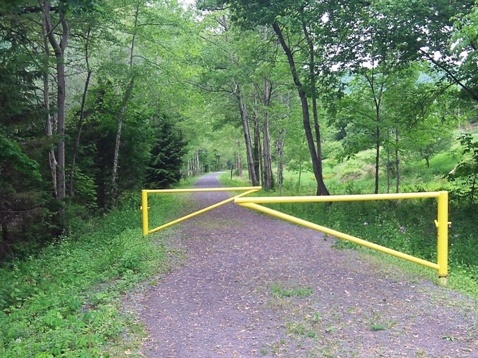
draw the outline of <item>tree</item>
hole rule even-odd
[[[17,242],[31,240],[32,235],[40,242],[56,231],[56,223],[51,217],[53,206],[43,178],[44,171],[41,165],[49,144],[44,138],[42,122],[44,110],[37,94],[38,89],[36,84],[42,77],[41,67],[36,60],[34,51],[29,46],[30,21],[20,22],[17,7],[12,6],[2,17],[0,28],[0,90],[0,224],[2,231],[0,239],[0,260],[13,254],[12,248]]]
[[[202,60],[204,64],[209,63],[205,67],[203,71],[199,86],[205,91],[213,93],[227,94],[233,98],[240,117],[244,139],[249,178],[254,186],[259,185],[259,177],[256,164],[258,159],[253,148],[253,139],[250,122],[251,121],[250,108],[248,104],[246,89],[247,85],[244,84],[252,73],[252,68],[245,63],[237,46],[238,42],[238,36],[231,27],[230,21],[226,15],[219,13],[213,15],[211,20],[216,22],[214,31],[207,34],[208,48],[205,47]],[[240,34],[247,38],[248,34]],[[213,71],[209,70],[212,64]]]
[[[148,187],[160,189],[167,188],[179,182],[181,178],[181,171],[183,163],[183,159],[187,143],[185,142],[181,132],[176,128],[171,120],[163,117],[155,126],[156,139],[151,151],[151,157],[147,171],[145,183]]]
[[[475,201],[478,182],[478,142],[474,140],[471,134],[467,133],[461,135],[459,139],[462,146],[465,159],[460,162],[447,176],[448,180],[453,181],[460,181],[462,185],[466,185],[467,189],[464,194],[469,198],[471,203]]]
[[[456,1],[438,0],[407,0],[396,2],[382,0],[374,3],[369,8],[376,13],[375,21],[387,36],[387,41],[382,41],[378,44],[385,49],[397,51],[401,54],[400,61],[405,62],[420,60],[428,62],[441,77],[459,86],[465,95],[476,101],[478,97],[476,77],[476,64],[473,59],[476,55],[476,48],[473,43],[476,39],[473,34],[473,24],[476,18],[476,6],[474,0],[460,0]]]
[[[318,117],[317,94],[317,72],[316,50],[313,43],[311,25],[319,18],[317,9],[304,1],[296,2],[286,1],[278,3],[243,0],[230,3],[235,21],[246,26],[271,26],[286,56],[293,81],[301,101],[303,125],[311,158],[313,170],[317,183],[317,195],[327,195],[328,191],[323,180],[322,173],[321,145],[320,128]],[[301,61],[300,55],[307,59],[307,69],[303,72],[301,67],[296,62]],[[300,45],[304,40],[307,45],[304,48]],[[311,107],[312,112],[313,128],[311,122]],[[299,48],[298,54],[294,49]]]

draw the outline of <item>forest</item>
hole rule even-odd
[[[9,1],[1,4],[0,169],[0,222],[2,227],[0,258],[20,256],[71,231],[71,222],[114,210],[123,198],[144,187],[167,188],[183,179],[214,170],[229,170],[268,190],[282,190],[291,172],[299,183],[312,179],[312,194],[373,193],[439,189],[450,190],[454,201],[471,210],[476,202],[476,177],[478,170],[478,143],[475,138],[478,83],[476,59],[478,8],[473,1],[316,1],[199,1],[195,4],[175,1]],[[408,180],[413,169],[407,164],[420,162],[435,175],[424,180]],[[432,161],[437,155],[446,156],[444,165],[434,172]],[[366,158],[355,170],[343,166],[360,156]],[[359,187],[359,178],[368,178],[370,185]],[[338,177],[333,168],[342,168]]]
[[[221,171],[264,188],[265,194],[310,195],[386,193],[445,190],[450,192],[450,258],[452,274],[461,275],[463,288],[478,279],[478,181],[478,2],[467,0],[318,0],[193,0],[9,0],[0,2],[0,262],[3,281],[0,290],[0,323],[15,316],[27,302],[48,297],[40,289],[45,272],[90,273],[96,284],[107,278],[124,283],[123,290],[150,259],[144,242],[129,245],[126,237],[140,227],[139,218],[139,191],[143,188],[169,188],[211,171]],[[325,207],[317,211],[308,207],[286,208],[305,218],[363,235],[374,223],[376,242],[427,258],[434,258],[434,242],[427,239],[434,230],[434,203],[422,202],[411,204],[354,205]],[[93,300],[103,314],[83,318],[104,336],[71,346],[67,335],[31,346],[54,357],[76,349],[99,353],[105,340],[118,334],[118,329],[108,323],[112,318],[108,298],[97,293]],[[17,317],[15,323],[1,332],[0,353],[20,357],[28,351],[28,339],[36,340],[31,324]],[[66,303],[68,312],[78,312],[85,284],[76,280],[78,295],[73,288],[50,307]],[[56,309],[40,322],[44,333],[58,328]],[[165,202],[165,212],[179,210],[173,202]],[[82,239],[91,251],[74,247]],[[80,267],[72,253],[77,249],[82,260]],[[103,255],[96,262],[92,252]],[[28,279],[11,281],[25,274]],[[58,283],[59,293],[67,286]]]

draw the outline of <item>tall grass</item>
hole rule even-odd
[[[0,357],[118,357],[130,352],[138,342],[134,339],[125,341],[126,336],[136,337],[131,333],[135,323],[120,311],[119,304],[120,296],[138,282],[161,269],[165,258],[165,248],[150,238],[141,237],[139,192],[116,211],[87,222],[76,221],[72,224],[70,236],[60,238],[53,244],[43,249],[39,253],[24,260],[7,263],[0,268]],[[151,206],[158,208],[155,215],[161,215],[164,221],[180,209],[180,201],[172,197],[162,197],[161,200],[151,199]]]

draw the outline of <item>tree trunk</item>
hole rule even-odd
[[[261,157],[262,153],[261,140],[259,117],[253,110],[252,117],[252,121],[254,125],[253,138],[253,151],[254,171],[258,177],[257,178],[259,182],[263,182],[262,167],[263,169]]]
[[[235,154],[235,168],[238,176],[241,177],[242,177],[243,173],[242,172],[242,162],[240,146],[240,141],[237,141],[237,146],[238,150]]]
[[[381,135],[381,127],[382,123],[381,112],[381,106],[382,96],[385,89],[385,80],[383,77],[377,89],[374,74],[372,68],[372,73],[370,77],[366,72],[364,75],[370,87],[373,94],[373,98],[375,110],[375,131],[374,135],[375,139],[375,174],[374,193],[378,195],[379,189],[379,173],[380,157]]]
[[[399,133],[398,128],[395,133],[395,158],[396,178],[396,193],[400,193],[400,182],[401,178],[400,171],[400,161],[399,154],[400,156],[399,149]]]
[[[110,197],[111,204],[111,208],[115,208],[118,194],[118,184],[117,182],[119,162],[119,154],[121,141],[122,129],[125,120],[127,108],[134,86],[135,75],[131,73],[130,78],[123,96],[122,105],[117,120],[118,124],[114,150],[111,183],[111,199]],[[134,63],[133,63],[135,47],[135,43],[137,34],[138,21],[140,5],[137,2],[134,17],[133,31],[130,50],[129,67],[130,71],[132,70]]]
[[[68,192],[70,197],[74,197],[74,179],[76,168],[76,159],[80,143],[81,133],[83,124],[85,117],[85,111],[87,95],[92,74],[89,61],[89,45],[91,33],[91,28],[88,28],[85,46],[85,60],[87,71],[87,75],[82,95],[81,105],[79,118],[77,126],[77,131],[74,144],[73,146],[69,185]]]
[[[238,151],[235,155],[235,164],[236,174],[240,177],[242,177],[242,165],[241,156],[239,152]]]
[[[375,132],[376,145],[375,150],[375,172],[374,189],[374,193],[378,195],[379,189],[379,174],[380,154],[380,127],[377,125]]]
[[[386,192],[389,193],[390,193],[391,183],[392,170],[391,169],[392,164],[390,158],[390,150],[391,149],[387,148],[387,162],[386,166],[387,182],[387,187]]]
[[[192,163],[192,159],[188,159],[187,168],[187,176],[188,178],[193,176],[193,170]]]
[[[195,160],[196,176],[198,176],[202,174],[201,162],[200,161],[200,154],[201,150],[197,150],[196,153]]]
[[[392,167],[390,149],[390,145],[387,145],[387,161],[386,165],[387,183],[387,193],[390,193],[391,183],[392,171]],[[390,130],[388,130],[388,134],[387,135],[388,139],[388,143],[390,143]]]
[[[238,101],[240,113],[242,121],[243,126],[246,149],[247,161],[249,173],[249,177],[253,186],[258,186],[259,183],[255,169],[252,151],[252,143],[250,133],[249,122],[247,112],[247,107],[244,100],[241,90],[240,83],[236,83],[236,87],[235,94]]]
[[[424,158],[426,162],[426,167],[429,168],[430,166],[429,156],[427,156],[429,155],[425,156],[425,158]]]
[[[59,201],[63,201],[66,196],[65,154],[65,121],[66,99],[66,82],[64,56],[68,41],[69,35],[69,30],[64,7],[60,2],[58,6],[59,20],[59,26],[53,26],[50,13],[51,5],[50,1],[43,1],[43,19],[47,37],[50,44],[54,51],[56,62],[57,101],[57,126],[56,131],[58,138],[57,151],[56,155],[57,161],[56,172],[57,176],[56,181],[56,196]],[[53,31],[57,28],[61,28],[60,40],[58,41]],[[64,207],[62,206],[60,210],[60,221],[63,222],[64,218]]]
[[[46,18],[44,15],[43,20],[43,36],[44,40],[45,56],[44,66],[43,71],[43,100],[45,108],[46,116],[46,134],[49,140],[53,141],[53,128],[52,117],[50,111],[50,99],[49,70],[50,46],[48,39],[47,33],[48,33],[46,22]],[[55,199],[58,197],[57,186],[57,163],[56,159],[55,150],[52,144],[49,144],[52,146],[48,152],[48,160],[50,169],[50,173],[52,180],[52,188]]]
[[[134,85],[134,77],[132,77],[128,84],[123,97],[122,104],[118,117],[117,122],[117,131],[115,140],[115,144],[113,158],[112,174],[111,181],[110,204],[110,208],[115,208],[118,194],[118,180],[119,156],[121,141],[122,130],[124,123],[126,115],[127,107],[129,100],[131,96]]]
[[[314,175],[317,183],[316,195],[328,195],[329,193],[322,178],[322,164],[321,159],[317,154],[318,152],[315,146],[314,140],[314,136],[312,132],[310,121],[309,105],[306,91],[300,80],[293,54],[286,42],[281,29],[276,22],[272,26],[285,53],[288,60],[290,71],[301,102],[303,125],[311,158]]]
[[[263,134],[263,170],[264,176],[263,185],[265,189],[269,190],[273,189],[274,185],[274,181],[272,169],[272,161],[270,140],[269,123],[269,113],[268,108],[270,104],[272,93],[272,83],[266,78],[264,78],[264,97],[263,101],[264,107]]]
[[[276,142],[277,148],[278,161],[277,162],[277,186],[278,184],[280,194],[282,194],[283,177],[284,163],[284,143],[285,131],[282,127],[279,132]]]
[[[315,135],[316,147],[316,154],[318,159],[317,163],[318,169],[322,178],[322,145],[319,121],[318,113],[317,94],[317,83],[315,71],[315,52],[313,40],[311,38],[309,32],[305,23],[303,21],[303,31],[308,45],[309,55],[309,74],[311,90],[312,106],[313,118]],[[328,195],[329,193],[323,181],[318,182],[318,186],[317,195]]]

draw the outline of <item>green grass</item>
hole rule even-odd
[[[289,288],[282,286],[284,285],[276,284],[272,284],[270,288],[272,294],[277,297],[281,298],[298,297],[307,297],[313,294],[313,290],[309,287],[305,287]]]
[[[142,330],[132,319],[120,311],[120,296],[145,278],[162,270],[167,250],[154,239],[141,237],[139,193],[118,210],[86,223],[76,221],[71,229],[71,235],[60,238],[54,243],[28,259],[9,262],[0,268],[0,357],[116,357],[127,356],[138,347]],[[159,208],[164,220],[180,208],[179,201],[171,198],[152,199],[150,204]]]

